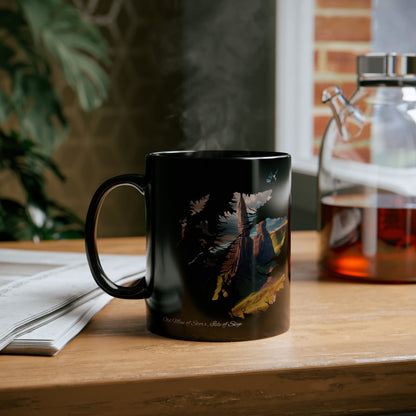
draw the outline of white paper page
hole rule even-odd
[[[40,323],[40,320],[72,304],[76,301],[78,305],[103,292],[97,286],[91,275],[85,254],[79,253],[66,253],[14,250],[1,249],[0,254],[0,350],[12,341],[15,337]],[[138,256],[103,255],[100,257],[104,270],[115,281],[125,276],[133,275],[145,271],[145,256]]]
[[[36,328],[17,337],[4,348],[1,352],[7,354],[46,355],[50,356],[56,354],[84,328],[96,313],[100,311],[112,298],[108,295],[104,294],[98,296],[92,301],[83,304],[63,314]]]
[[[7,354],[44,355],[50,356],[55,355],[84,328],[93,317],[97,313],[113,298],[109,295],[98,289],[95,296],[86,302],[78,304],[75,302],[68,307],[47,316],[35,325],[34,329],[30,329],[12,340],[1,352]],[[118,280],[118,284],[124,284],[133,282],[138,276],[134,275],[134,280],[131,276]]]

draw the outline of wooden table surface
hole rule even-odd
[[[317,259],[318,239],[316,232],[293,232],[292,241],[291,329],[285,334],[263,340],[232,343],[214,343],[179,341],[155,336],[145,329],[145,301],[115,299],[96,316],[86,328],[55,357],[0,355],[0,415],[126,415],[298,415],[383,414],[416,411],[416,284],[370,284],[318,279]],[[101,253],[144,254],[145,242],[143,238],[103,239],[100,244]],[[39,243],[1,243],[0,247],[69,251],[83,251],[83,241],[61,241]]]

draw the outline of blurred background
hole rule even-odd
[[[110,58],[110,94],[108,102],[92,114],[86,115],[79,110],[70,91],[66,91],[63,82],[62,89],[66,95],[65,108],[71,127],[69,139],[63,143],[55,155],[68,180],[64,184],[51,180],[49,189],[59,200],[64,201],[81,216],[85,215],[88,203],[97,186],[106,178],[123,173],[144,173],[144,156],[148,153],[162,150],[215,148],[272,150],[274,146],[274,116],[275,2],[271,0],[230,0],[226,1],[156,0],[75,0],[74,3],[88,19],[97,24],[108,42]],[[144,200],[134,189],[120,188],[111,193],[103,207],[99,231],[101,236],[144,235]]]
[[[54,84],[62,100],[63,111],[68,123],[68,135],[53,153],[53,159],[66,178],[63,183],[50,173],[46,173],[47,189],[51,197],[84,219],[93,191],[108,177],[124,173],[144,173],[144,154],[154,151],[184,149],[239,149],[288,151],[294,155],[292,228],[297,229],[316,229],[316,172],[320,141],[330,116],[329,110],[320,103],[322,89],[338,83],[348,97],[356,88],[356,56],[373,51],[415,52],[413,23],[416,16],[416,3],[410,0],[271,0],[71,0],[72,4],[86,20],[97,27],[106,41],[109,60],[104,66],[109,78],[108,98],[92,112],[87,113],[80,108],[76,95],[59,72],[54,73]],[[141,235],[145,234],[143,198],[133,189],[119,188],[112,192],[104,203],[98,234],[103,237]],[[16,194],[16,184],[3,172],[0,176],[0,195]],[[288,84],[294,90],[285,94],[284,64],[294,71]],[[298,50],[306,64],[292,65],[286,57]],[[290,117],[294,118],[293,125],[282,131],[279,127]],[[296,20],[287,20],[287,7],[291,8]],[[14,0],[1,0],[0,5],[13,5]],[[302,134],[295,131],[297,125],[303,125]],[[296,90],[296,84],[302,85],[302,90]]]

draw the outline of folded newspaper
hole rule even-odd
[[[93,279],[85,255],[80,253],[69,253],[0,249],[0,353],[35,355],[55,355],[73,338],[80,332],[96,313],[106,305],[112,298],[101,290]],[[103,268],[113,281],[121,285],[133,282],[145,274],[145,256],[119,255],[100,255]]]

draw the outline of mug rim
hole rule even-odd
[[[178,159],[223,159],[254,160],[262,159],[291,158],[290,153],[274,151],[240,150],[175,150],[173,151],[161,151],[149,153],[147,157]]]

